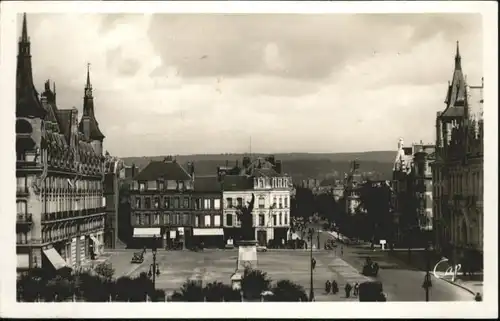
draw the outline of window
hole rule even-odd
[[[170,214],[164,214],[164,219],[163,223],[166,225],[169,225],[170,223]]]
[[[282,197],[280,197],[279,200],[279,208],[283,208],[282,199]]]
[[[277,216],[275,215],[273,215],[273,226],[276,226],[277,224]]]
[[[284,215],[284,225],[288,225],[288,217],[286,213]]]
[[[214,225],[215,227],[219,227],[221,224],[221,216],[219,215],[215,215],[214,218]]]
[[[276,197],[273,197],[273,204],[272,204],[274,208],[277,204],[276,199]]]
[[[264,197],[260,196],[262,197],[259,197],[258,202],[259,208],[265,208],[265,201]]]
[[[144,217],[144,224],[146,225],[150,225],[151,223],[151,214],[145,214]]]
[[[265,224],[265,215],[263,214],[259,214],[259,226],[264,226]]]
[[[288,208],[288,197],[285,197],[284,200],[284,207],[287,208]]]
[[[233,226],[233,215],[231,214],[226,214],[226,225],[229,226]]]
[[[195,218],[195,225],[194,223],[195,227],[199,227],[199,224],[200,220],[198,215],[196,215]]]
[[[219,210],[220,208],[220,204],[221,200],[219,199],[214,199],[214,208],[215,210]],[[220,221],[220,216],[219,219]]]
[[[170,205],[170,201],[169,197],[164,197],[164,208],[167,209],[168,209]]]
[[[25,201],[17,201],[16,206],[17,204],[17,213],[19,214],[23,214],[27,213],[27,202]]]
[[[187,225],[191,225],[190,217],[192,217],[189,214],[185,213],[182,216],[183,220],[182,225],[187,226]]]
[[[141,225],[142,223],[142,219],[140,214],[136,214],[135,217],[135,224],[137,225]]]
[[[188,197],[184,197],[183,200],[183,208],[189,208],[189,199]]]
[[[227,203],[227,208],[232,208],[233,206],[232,202],[232,198],[228,198],[226,199]]]
[[[204,209],[211,209],[211,200],[209,199],[204,199]]]
[[[25,177],[17,177],[17,191],[20,192],[27,192],[27,178]]]
[[[279,225],[282,225],[283,221],[282,223],[282,213],[279,213]]]
[[[243,205],[243,199],[240,197],[238,197],[237,200],[237,205],[235,206],[239,207],[242,207]]]
[[[211,223],[211,216],[209,215],[205,215],[204,218],[204,223],[205,227],[210,227]]]
[[[135,208],[141,208],[141,199],[140,197],[136,197],[135,200]]]
[[[159,225],[160,223],[160,216],[157,212],[156,214],[155,212],[154,217],[153,225]]]
[[[146,184],[144,183],[139,183],[139,190],[141,191],[145,191],[146,189]]]
[[[157,184],[157,189],[161,191],[164,190],[164,182],[158,181]]]
[[[175,197],[174,200],[173,208],[178,209],[180,206],[179,207],[180,203],[180,199],[179,197]]]
[[[151,199],[150,197],[146,197],[145,200],[145,207],[146,209],[150,209],[151,207]]]
[[[154,208],[157,209],[160,207],[160,197],[155,197],[154,200]]]

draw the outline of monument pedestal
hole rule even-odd
[[[238,252],[237,271],[243,272],[246,268],[257,269],[257,240],[245,240],[237,242],[238,248]]]

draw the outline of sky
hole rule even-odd
[[[266,152],[356,152],[376,150],[396,150],[399,137],[403,137],[406,145],[420,141],[435,142],[435,112],[443,110],[447,87],[453,71],[456,41],[460,41],[463,69],[471,85],[480,84],[483,73],[481,16],[474,14],[281,14],[72,14],[28,14],[28,30],[30,38],[35,85],[41,92],[46,79],[56,82],[58,108],[78,107],[81,115],[87,64],[89,62],[94,95],[96,117],[105,136],[104,148],[114,155],[123,157],[180,154]]]

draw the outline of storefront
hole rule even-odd
[[[134,228],[133,233],[133,240],[135,247],[142,248],[144,247],[149,248],[154,248],[152,247],[161,248],[162,244],[163,236],[162,238],[161,228]]]
[[[203,242],[204,248],[224,248],[225,245],[224,240],[224,232],[222,228],[193,228],[193,242],[199,245]]]

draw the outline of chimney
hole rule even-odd
[[[132,165],[131,173],[132,171],[132,177],[135,177],[136,173],[136,166],[134,162]]]
[[[282,161],[280,160],[276,160],[273,165],[274,165],[274,169],[278,174],[282,174]],[[273,160],[274,162],[274,159]]]

